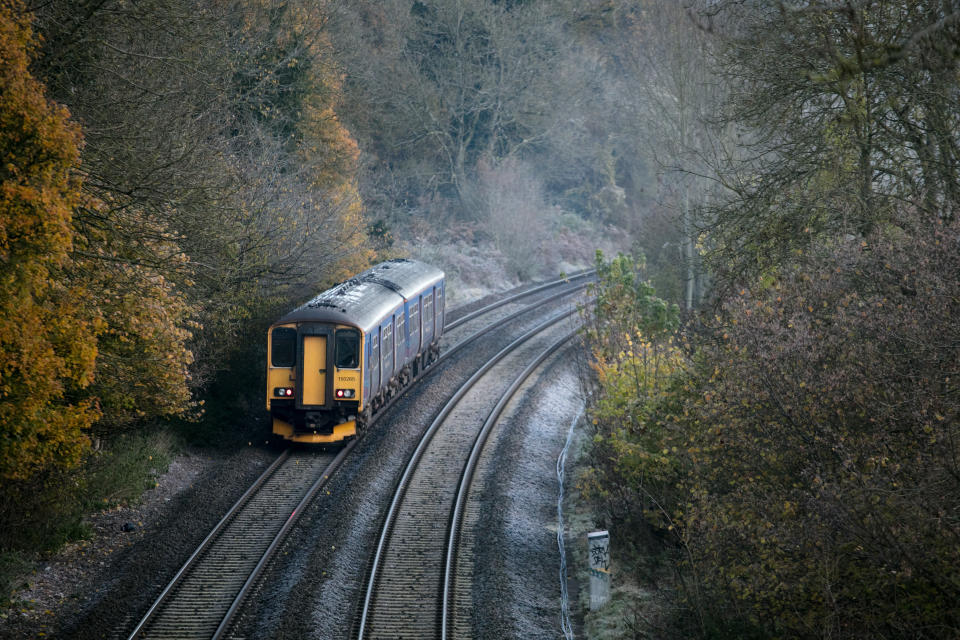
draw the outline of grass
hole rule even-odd
[[[617,531],[611,531],[611,599],[606,605],[595,611],[590,611],[590,584],[587,533],[602,527],[596,527],[596,515],[576,487],[575,480],[569,490],[565,506],[568,535],[572,542],[568,547],[570,569],[580,585],[579,598],[576,604],[578,617],[583,621],[583,636],[594,640],[635,639],[661,637],[657,628],[664,615],[662,599],[658,595],[652,576],[664,571],[653,558],[644,562],[650,572],[650,585],[642,584],[642,578],[635,569],[637,557],[629,557],[631,552],[623,547],[625,541],[618,539]],[[589,437],[581,432],[575,442],[575,450],[571,452],[574,462],[570,475],[571,480],[579,477],[589,463]]]
[[[81,506],[85,512],[137,501],[145,490],[155,487],[157,477],[165,472],[179,449],[178,439],[167,430],[129,434],[118,437],[102,450],[94,453],[87,466],[81,498]]]
[[[592,640],[656,639],[661,640],[700,638],[704,640],[761,640],[769,636],[757,625],[736,615],[728,603],[709,599],[711,595],[701,596],[699,617],[682,584],[675,548],[656,544],[648,537],[639,536],[629,541],[632,532],[611,528],[611,600],[595,612],[590,610],[589,578],[589,563],[586,533],[602,527],[595,526],[597,517],[590,504],[573,485],[568,491],[565,507],[568,536],[572,542],[568,546],[568,566],[580,585],[576,614],[583,624],[583,636]],[[577,478],[589,465],[589,442],[586,434],[580,434],[575,452],[570,477]]]
[[[6,606],[9,602],[9,594],[16,590],[25,586],[23,577],[31,571],[36,564],[33,560],[18,552],[0,552],[0,604]]]
[[[23,577],[44,557],[55,552],[68,542],[89,538],[93,531],[84,519],[84,515],[119,504],[137,502],[144,491],[155,486],[158,476],[165,472],[173,458],[180,449],[179,439],[164,427],[152,430],[119,435],[102,448],[92,452],[80,468],[66,472],[48,473],[27,483],[8,483],[0,488],[0,603],[9,603],[12,593],[23,586]]]

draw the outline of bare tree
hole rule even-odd
[[[630,120],[630,130],[637,138],[643,153],[654,160],[660,171],[658,201],[676,213],[676,222],[679,232],[679,255],[683,272],[683,297],[685,310],[693,309],[703,294],[703,272],[697,247],[698,228],[695,219],[695,210],[705,202],[716,187],[710,161],[715,145],[721,144],[710,125],[710,118],[721,103],[723,92],[711,69],[712,45],[709,35],[699,28],[684,5],[675,1],[649,2],[640,16],[630,23],[619,51],[621,67],[626,71],[621,90],[627,98],[623,108]]]
[[[733,89],[722,119],[742,132],[741,153],[719,170],[734,197],[713,212],[718,264],[727,264],[735,274],[766,269],[808,246],[815,238],[852,234],[862,236],[885,224],[896,223],[898,206],[905,202],[935,219],[957,209],[960,149],[958,99],[957,53],[960,49],[960,13],[954,2],[899,2],[858,0],[841,4],[813,2],[797,8],[785,3],[714,2],[703,20],[708,29],[711,18],[724,43],[719,56],[721,77]],[[849,194],[857,195],[851,208]]]
[[[562,126],[562,109],[554,92],[564,56],[565,38],[559,5],[546,2],[500,3],[487,0],[452,0],[410,3],[393,0],[382,3],[355,2],[342,9],[339,19],[341,40],[340,50],[348,76],[348,94],[375,114],[353,123],[359,135],[370,142],[367,151],[378,161],[391,163],[395,179],[417,187],[399,190],[455,196],[465,208],[478,210],[473,188],[477,163],[516,156],[543,144],[548,136]]]

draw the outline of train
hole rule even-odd
[[[343,442],[361,435],[375,413],[439,357],[439,341],[443,331],[445,304],[445,272],[420,261],[402,258],[385,261],[327,290],[277,320],[267,331],[266,405],[272,419],[272,432],[288,441],[318,444]]]

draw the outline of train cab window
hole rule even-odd
[[[335,336],[335,363],[337,368],[344,369],[354,369],[359,367],[360,338],[359,331],[352,329],[337,329]]]
[[[284,327],[279,327],[272,330],[271,343],[271,363],[272,367],[291,368],[295,366],[296,356],[296,341],[297,333],[296,329]]]

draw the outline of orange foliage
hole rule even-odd
[[[29,73],[30,54],[34,44],[29,18],[20,0],[0,0],[0,137],[0,271],[0,479],[26,479],[47,466],[70,466],[79,461],[88,443],[85,431],[100,413],[90,400],[77,399],[77,392],[92,382],[97,351],[95,339],[102,326],[98,313],[83,306],[86,290],[59,282],[53,275],[68,264],[72,243],[71,216],[80,199],[78,183],[71,178],[71,170],[77,165],[81,138],[78,128],[68,121],[67,110],[47,101],[42,85]]]
[[[364,208],[355,177],[357,171],[360,153],[357,143],[337,116],[333,103],[342,93],[342,78],[332,69],[320,66],[322,76],[315,80],[325,90],[315,92],[305,106],[300,128],[302,137],[301,156],[313,171],[313,187],[325,191],[330,202],[339,212],[336,236],[346,239],[330,275],[335,280],[345,279],[369,266],[375,259],[375,253],[369,248],[364,230]],[[330,45],[322,34],[313,41],[311,52],[320,60]]]
[[[144,213],[131,208],[122,214],[112,213],[108,229],[84,228],[84,235],[75,240],[77,248],[76,266],[67,277],[98,294],[85,301],[93,313],[101,314],[105,325],[99,339],[95,378],[88,392],[97,397],[103,416],[96,426],[98,430],[126,426],[138,420],[159,416],[182,415],[193,406],[188,384],[193,356],[187,345],[192,336],[190,329],[198,326],[190,320],[198,312],[158,269],[131,256],[130,240],[124,237],[124,229],[136,229],[138,246],[150,254],[172,256],[165,267],[185,266],[188,262],[171,235]]]

